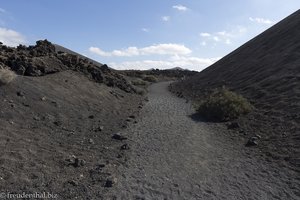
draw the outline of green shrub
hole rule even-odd
[[[212,121],[227,121],[238,118],[241,114],[242,115],[249,113],[252,109],[253,108],[249,102],[245,98],[240,95],[233,92],[225,88],[220,88],[222,89],[216,89],[201,102],[197,110],[198,113],[206,119]]]
[[[155,76],[151,75],[146,75],[148,76],[144,76],[143,79],[145,81],[152,82],[153,83],[157,82],[157,78]]]
[[[131,83],[134,85],[139,86],[143,86],[147,85],[147,82],[143,81],[145,80],[138,79],[134,79],[136,80],[132,80]]]

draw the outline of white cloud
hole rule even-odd
[[[179,55],[183,55],[190,54],[192,51],[188,48],[183,45],[179,44],[174,44],[170,43],[168,44],[162,44],[154,45],[140,49],[141,53],[141,54],[148,55],[152,54],[167,55],[174,55],[178,54]]]
[[[189,9],[187,7],[179,4],[180,5],[174,5],[173,8],[178,10],[181,11],[186,11]]]
[[[117,63],[111,62],[113,63],[109,63],[109,66],[113,67],[113,68],[121,70],[126,69],[134,69],[145,70],[153,68],[166,69],[177,67],[186,68],[193,70],[200,71],[209,66],[221,58],[202,58],[186,56],[174,56],[166,60],[150,60],[132,61],[128,61]]]
[[[145,28],[140,29],[144,32],[149,32],[150,30],[146,28]]]
[[[230,39],[226,39],[225,42],[225,44],[229,44],[227,45],[231,44],[231,40]]]
[[[112,55],[115,56],[123,57],[126,56],[135,56],[139,55],[139,49],[136,47],[128,47],[127,49],[123,50],[116,50],[112,51]]]
[[[222,43],[227,45],[231,45],[233,40],[234,40],[240,37],[244,36],[247,31],[248,30],[244,27],[240,26],[237,26],[232,29],[233,30],[228,31],[224,30],[218,32],[210,33],[204,32],[199,34],[202,38],[201,45],[204,46],[210,43],[211,42],[215,47],[216,43]]]
[[[203,37],[210,37],[212,35],[208,33],[200,33],[200,36]]]
[[[11,46],[19,46],[17,45],[22,44],[26,43],[25,37],[20,33],[10,29],[0,27],[0,42],[1,42],[6,45]]]
[[[217,42],[220,41],[219,37],[217,36],[215,36],[214,35],[213,40]]]
[[[176,55],[172,57],[171,56],[170,60],[174,65],[179,66],[185,68],[198,68],[200,71],[200,67],[202,69],[205,67],[207,67],[215,62],[221,58],[217,57],[219,58],[203,58],[187,56],[180,56]]]
[[[272,24],[274,23],[274,22],[268,19],[260,18],[256,17],[256,18],[249,17],[249,20],[253,22],[255,22],[261,24],[269,24],[267,25]]]
[[[162,16],[162,20],[166,22],[170,20],[170,16]]]
[[[106,57],[115,56],[121,57],[128,56],[134,56],[139,55],[139,52],[137,48],[135,47],[128,47],[127,49],[119,50],[114,50],[111,52],[106,52],[97,47],[90,47],[89,50],[92,53],[96,54],[100,56]]]
[[[217,32],[217,34],[223,36],[227,34],[226,31],[219,31],[221,32]]]
[[[89,50],[89,52],[102,56],[110,56],[110,53],[107,53],[100,49],[101,48],[94,47],[90,47]]]
[[[170,43],[168,44],[156,44],[140,48],[134,47],[129,47],[125,49],[119,50],[115,50],[108,52],[104,51],[99,48],[95,47],[90,47],[89,50],[92,53],[102,56],[117,56],[115,57],[122,56],[138,56],[136,61],[129,57],[129,60],[123,60],[116,62],[108,62],[109,66],[116,69],[135,69],[144,70],[152,68],[166,69],[171,68],[178,67],[185,68],[193,70],[200,71],[209,66],[221,58],[217,57],[218,58],[204,58],[196,57],[191,55],[192,51],[185,46],[181,44]],[[151,56],[150,59],[143,59],[143,55]]]
[[[133,47],[129,47],[125,49],[119,50],[114,50],[110,52],[106,52],[96,47],[90,47],[89,50],[92,53],[97,54],[97,55],[106,57],[111,56],[123,57],[125,56],[129,57],[130,56],[151,55],[186,55],[191,53],[192,51],[188,48],[183,45],[179,44],[175,44],[169,43],[171,44],[159,44],[141,48]]]
[[[2,8],[0,8],[0,13],[6,13],[6,10]]]
[[[247,32],[247,28],[245,27],[239,26],[238,25],[237,30],[239,34],[243,34]]]

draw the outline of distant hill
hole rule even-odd
[[[175,68],[171,68],[167,70],[181,70],[182,71],[187,70],[189,69],[184,69],[180,67],[173,67]]]
[[[163,69],[166,70],[179,70],[184,71],[185,70],[190,71],[188,69],[184,69],[180,67],[173,67],[175,68]],[[145,71],[148,71],[157,70],[155,68],[151,68],[149,69]]]
[[[140,70],[123,70],[119,72],[121,72],[125,75],[131,77],[137,77],[141,78],[145,76],[152,75],[150,76],[161,77],[158,79],[163,80],[168,80],[170,77],[173,81],[173,79],[181,79],[185,77],[190,77],[195,75],[199,72],[195,71],[174,69],[175,68],[171,69],[164,69],[162,70],[158,69]]]
[[[70,54],[76,55],[84,59],[87,59],[95,65],[100,66],[104,65],[103,64],[96,61],[80,54],[69,49],[64,47],[57,44],[53,44],[55,47],[55,51],[58,52],[62,52]]]

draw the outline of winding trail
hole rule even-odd
[[[244,148],[244,141],[237,141],[228,137],[220,131],[211,129],[209,124],[202,122],[196,122],[190,116],[194,111],[190,103],[176,97],[168,91],[168,82],[152,84],[149,90],[149,101],[142,110],[138,122],[127,129],[126,134],[131,138],[128,164],[121,169],[122,176],[113,190],[114,198],[119,199],[184,199],[188,200],[199,199],[299,199],[298,193],[299,179],[291,181],[291,177],[298,175],[280,169],[276,164],[251,156],[249,148]]]

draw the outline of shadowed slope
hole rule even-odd
[[[300,10],[294,13],[234,51],[200,73],[192,78],[172,85],[172,91],[183,94],[183,96],[194,99],[200,99],[208,90],[225,85],[225,86],[249,99],[257,110],[250,115],[241,119],[241,123],[248,134],[258,133],[263,135],[264,144],[271,143],[275,146],[269,150],[272,154],[276,151],[287,160],[291,160],[290,155],[299,157],[299,136],[300,112],[300,18]],[[292,163],[300,163],[297,159]],[[272,155],[276,159],[279,157]]]
[[[300,101],[300,95],[294,95],[300,93],[300,28],[300,10],[293,14],[242,46],[213,65],[209,67],[193,78],[177,85],[182,88],[184,93],[189,96],[198,97],[202,94],[197,91],[223,85],[229,86],[231,88],[238,91],[255,102],[257,107],[264,108],[274,108],[279,110],[283,109],[295,114],[300,113],[300,105],[296,103]],[[192,88],[192,90],[183,90],[187,87]],[[299,115],[296,117],[299,119]]]

